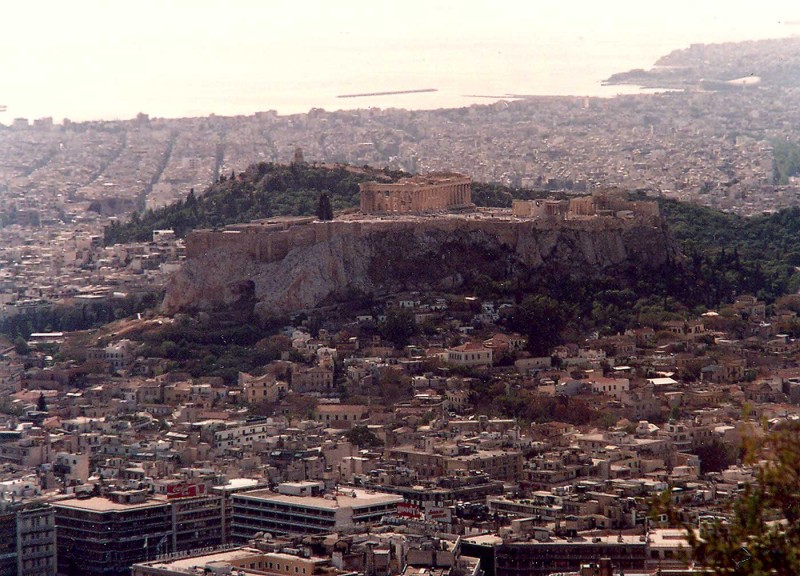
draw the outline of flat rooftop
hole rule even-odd
[[[295,496],[291,495],[279,494],[267,489],[244,492],[236,496],[312,508],[334,510],[347,507],[358,508],[386,504],[398,503],[403,501],[403,497],[399,495],[370,491],[354,488],[348,488],[330,493],[336,497]]]
[[[682,529],[657,529],[649,532],[648,536],[650,544],[650,548],[668,548],[681,547],[690,548],[686,532]]]
[[[274,559],[290,561],[296,561],[300,557],[289,554],[272,552],[265,552],[255,548],[244,546],[224,549],[214,552],[192,554],[170,559],[169,557],[164,559],[140,563],[142,565],[152,568],[196,574],[196,568],[204,568],[210,565],[234,565],[238,563],[253,561],[253,559]],[[235,572],[263,576],[265,572],[256,570],[251,571],[246,568],[235,566]],[[327,562],[326,558],[314,557],[302,559],[317,564],[323,564]]]
[[[149,567],[190,572],[195,566],[204,567],[210,563],[220,563],[229,564],[234,562],[251,558],[255,556],[261,557],[266,556],[264,552],[254,548],[243,547],[204,554],[193,555],[175,559],[167,559],[141,563]]]
[[[165,500],[149,499],[143,502],[137,503],[118,503],[103,497],[96,496],[91,498],[83,499],[74,498],[55,502],[53,502],[53,506],[70,508],[96,512],[125,511],[155,507],[168,505]]]
[[[573,538],[554,538],[544,541],[540,541],[533,539],[525,539],[521,538],[512,540],[510,543],[519,545],[548,546],[556,545],[561,546],[590,546],[600,544],[610,546],[638,546],[645,547],[648,543],[643,535],[583,535]]]
[[[227,492],[230,491],[242,491],[250,488],[254,489],[264,484],[264,482],[256,479],[244,478],[234,478],[229,480],[226,484],[212,487],[212,490]]]

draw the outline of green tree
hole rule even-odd
[[[755,482],[747,486],[733,506],[730,521],[716,521],[699,529],[687,526],[688,538],[696,561],[710,569],[711,573],[738,576],[759,576],[764,575],[795,576],[800,573],[800,424],[792,423],[774,431],[767,437],[759,454],[759,466]]]
[[[511,323],[512,328],[528,336],[528,349],[535,356],[549,356],[553,347],[561,343],[561,332],[564,327],[569,315],[564,304],[548,296],[538,294],[527,297],[515,311]]]
[[[14,338],[14,348],[17,354],[21,355],[25,355],[29,354],[31,350],[27,343],[25,339],[21,335]]]
[[[43,393],[44,392],[40,392],[40,395],[37,402],[37,411],[42,412],[46,412],[47,410],[47,406],[45,397]]]
[[[706,474],[712,472],[720,472],[736,462],[736,448],[724,444],[719,440],[715,438],[712,442],[698,447],[694,452],[700,458],[701,473]]]
[[[381,446],[384,443],[366,426],[355,426],[344,434],[346,439],[360,448],[365,448]]]
[[[333,211],[331,203],[330,198],[327,192],[322,192],[319,197],[317,211],[317,216],[319,220],[325,221],[333,219]]]
[[[393,308],[388,311],[385,319],[379,326],[379,330],[383,338],[393,343],[398,348],[402,348],[408,344],[410,338],[417,333],[417,328],[414,317],[409,310],[401,308]]]

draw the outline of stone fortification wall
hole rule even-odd
[[[252,226],[244,228],[220,230],[199,230],[191,233],[186,240],[186,259],[198,259],[211,252],[222,250],[233,250],[256,260],[264,262],[280,261],[286,257],[290,250],[306,248],[330,239],[333,234],[358,235],[360,226],[357,221],[348,226],[340,226],[332,221],[324,222],[294,222],[288,225],[278,227],[262,226]]]
[[[663,263],[675,250],[661,225],[639,219],[610,218],[552,219],[520,219],[474,216],[316,221],[311,219],[261,223],[224,230],[195,231],[187,238],[187,261],[169,282],[163,308],[168,314],[191,308],[208,309],[230,304],[241,297],[243,284],[251,286],[262,313],[282,313],[311,308],[355,293],[384,294],[405,290],[456,290],[469,276],[495,269],[495,275],[511,275],[552,263],[562,267],[565,273],[586,274],[628,264],[649,267]]]
[[[613,219],[581,219],[571,220],[537,219],[532,222],[523,222],[498,218],[465,219],[457,218],[419,220],[350,220],[316,221],[312,219],[294,222],[279,226],[251,226],[220,230],[199,230],[191,233],[186,240],[186,255],[189,260],[201,258],[212,252],[232,251],[260,262],[277,262],[286,258],[290,251],[304,249],[339,238],[363,239],[372,235],[385,235],[389,233],[435,231],[446,233],[464,232],[485,234],[493,237],[504,246],[516,251],[519,240],[533,229],[541,231],[554,231],[565,230],[595,232],[626,229],[633,225],[629,220]]]

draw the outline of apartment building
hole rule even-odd
[[[56,535],[53,508],[46,504],[34,503],[23,505],[4,504],[4,511],[0,516],[0,576],[51,576],[56,571]]]
[[[168,501],[148,499],[146,491],[111,493],[110,498],[98,497],[68,499],[54,503],[58,550],[58,574],[66,576],[77,573],[87,576],[104,576],[127,575],[132,564],[154,557],[158,554],[169,550],[169,541],[172,535],[172,512]]]
[[[75,498],[54,503],[58,542],[58,574],[70,574],[76,570],[89,576],[102,574],[106,575],[127,574],[130,565],[164,554],[223,545],[223,496],[219,494],[207,494],[202,490],[187,485],[152,499],[145,490],[111,492],[108,497]]]
[[[395,512],[398,503],[403,501],[403,496],[348,487],[322,495],[320,482],[281,483],[276,493],[270,490],[260,490],[233,495],[232,538],[236,541],[246,541],[258,532],[268,532],[274,534],[309,534],[330,532],[378,522],[385,516]],[[312,485],[319,486],[315,491]]]

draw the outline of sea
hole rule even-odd
[[[401,2],[348,2],[216,1],[116,3],[86,0],[79,3],[48,3],[48,18],[39,18],[41,3],[20,3],[5,14],[8,25],[0,37],[0,106],[0,123],[8,125],[15,118],[53,117],[54,122],[133,118],[139,112],[155,117],[234,116],[274,110],[281,114],[305,113],[311,109],[402,108],[415,110],[460,107],[489,103],[515,95],[569,95],[611,97],[618,94],[640,92],[635,86],[604,86],[601,82],[615,72],[652,67],[659,57],[692,44],[786,37],[800,33],[800,9],[787,2],[676,0],[668,4],[633,1],[583,2],[578,0],[514,2],[466,1],[462,3],[413,0]],[[421,91],[354,98],[339,98],[346,94]]]

